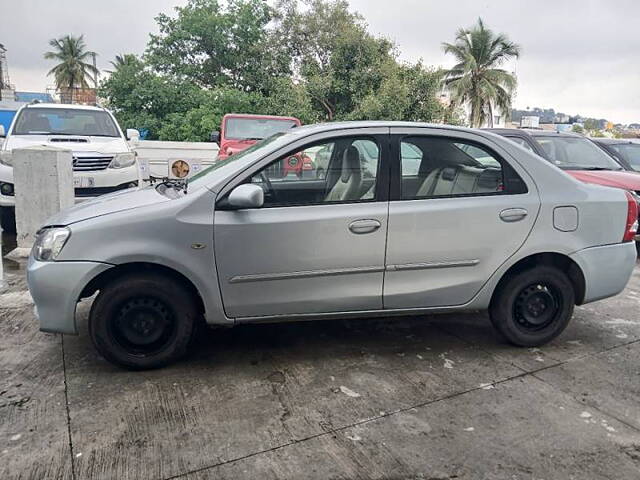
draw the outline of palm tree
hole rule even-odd
[[[511,99],[517,83],[515,75],[499,67],[505,62],[520,55],[520,47],[509,39],[504,33],[496,34],[485,26],[481,18],[471,29],[460,29],[456,34],[455,43],[443,43],[443,49],[445,53],[454,55],[458,63],[451,69],[445,72],[445,82],[451,94],[451,100],[456,105],[464,105],[469,107],[469,122],[471,127],[480,127],[486,119],[492,128],[494,106],[500,109],[503,115],[510,111]]]
[[[91,78],[91,75],[96,75],[99,71],[92,64],[87,62],[88,58],[95,56],[95,52],[86,50],[86,45],[82,35],[75,37],[71,35],[67,35],[60,38],[50,40],[49,45],[55,50],[44,53],[44,58],[50,60],[56,60],[60,62],[49,71],[47,75],[53,75],[55,79],[56,85],[58,90],[68,89],[71,94],[71,103],[73,103],[73,92],[75,88],[89,88],[87,78]]]
[[[114,70],[107,70],[108,73],[112,73],[116,71],[125,66],[131,65],[136,63],[137,59],[136,55],[132,54],[116,54],[114,61],[108,62],[113,66]]]

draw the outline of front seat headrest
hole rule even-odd
[[[342,182],[347,182],[353,173],[360,173],[360,154],[355,146],[351,145],[345,152],[343,157],[341,179]]]

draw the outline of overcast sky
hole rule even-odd
[[[453,41],[455,32],[459,27],[472,25],[479,16],[494,30],[505,32],[522,47],[522,58],[507,67],[518,74],[519,85],[514,104],[516,108],[536,107],[553,108],[564,113],[606,118],[615,122],[640,122],[640,2],[636,0],[541,0],[534,2],[518,0],[351,0],[351,6],[365,17],[372,33],[384,35],[397,43],[403,59],[413,61],[422,58],[427,65],[451,66],[451,61],[441,52],[442,41]],[[84,33],[88,46],[99,54],[98,63],[99,68],[110,68],[108,63],[118,53],[143,53],[150,32],[156,32],[154,17],[160,12],[171,13],[174,6],[184,4],[185,0],[0,0],[0,42],[7,48],[10,76],[18,90],[41,91],[53,81],[45,75],[53,65],[42,58],[49,39],[70,33]]]

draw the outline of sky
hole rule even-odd
[[[640,40],[638,21],[640,17],[640,2],[636,0],[619,0],[608,2],[600,0],[452,0],[350,0],[351,7],[363,15],[372,33],[384,36],[396,42],[402,60],[414,62],[421,58],[428,65],[448,67],[454,62],[442,53],[441,42],[453,42],[456,29],[472,25],[480,16],[488,27],[506,34],[523,48],[520,59],[505,66],[518,75],[518,88],[513,107],[523,109],[530,107],[553,108],[558,112],[607,119],[617,123],[640,122]],[[160,12],[171,14],[174,6],[186,4],[185,0],[0,0],[0,42],[6,46],[11,80],[20,91],[43,91],[53,80],[45,74],[54,64],[43,59],[49,39],[67,34],[84,34],[88,47],[98,53],[98,68],[108,69],[110,60],[118,53],[143,53],[150,33],[158,32],[154,18]]]

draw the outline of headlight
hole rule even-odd
[[[135,153],[121,153],[115,155],[113,159],[109,165],[109,168],[119,169],[131,166],[135,163]]]
[[[32,250],[34,258],[39,261],[55,261],[68,239],[71,233],[69,229],[65,227],[55,227],[53,228],[45,228],[38,231],[36,235],[36,239]]]
[[[2,164],[6,166],[12,166],[12,153],[9,151],[0,151],[0,164]]]

